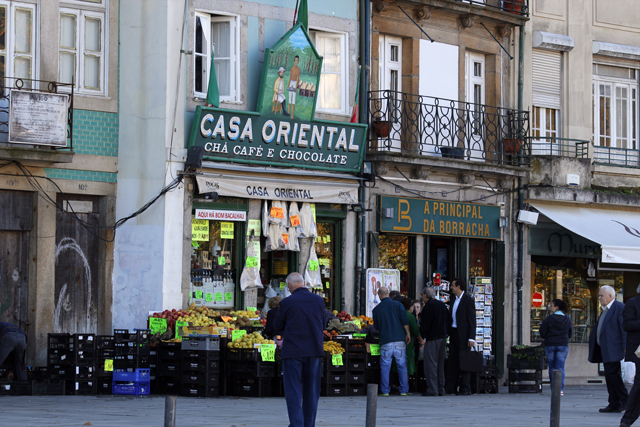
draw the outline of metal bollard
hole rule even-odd
[[[366,418],[366,422],[365,427],[375,427],[376,425],[377,404],[378,386],[377,384],[368,384],[367,389],[367,399]]]
[[[553,370],[551,383],[552,385],[551,404],[550,427],[560,427],[560,417],[561,395],[560,397],[561,390],[562,372],[559,370]]]
[[[176,396],[166,396],[165,401],[165,416],[164,427],[175,427],[176,411]]]

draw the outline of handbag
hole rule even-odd
[[[463,350],[459,352],[459,363],[461,372],[462,371],[475,373],[479,373],[483,372],[484,360],[482,352],[478,351],[475,345],[473,350]]]

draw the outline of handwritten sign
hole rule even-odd
[[[257,237],[261,236],[261,220],[248,220],[247,231],[247,236],[251,236],[253,230],[253,235]]]
[[[233,297],[233,296],[232,292],[225,292],[225,301],[232,301]]]
[[[289,234],[285,233],[283,233],[282,236],[284,242],[287,246],[289,243]]]
[[[335,366],[343,366],[343,361],[342,354],[333,354],[332,357],[332,364]]]
[[[319,268],[319,264],[317,260],[310,260],[309,263],[309,270],[312,271],[317,271]]]
[[[220,223],[221,227],[221,239],[233,239],[234,237],[234,223],[232,222],[222,222]]]
[[[215,293],[215,301],[218,302],[222,302],[223,300],[223,293]]]
[[[104,367],[104,371],[107,372],[112,372],[113,370],[113,360],[111,359],[105,359]]]
[[[186,321],[177,321],[175,324],[175,337],[176,339],[179,338],[179,332],[180,328],[187,326],[188,326],[188,322]]]
[[[290,215],[291,226],[294,227],[295,227],[301,224],[300,220],[299,215],[292,215],[291,217]]]
[[[195,291],[194,294],[195,299],[202,299],[203,297],[203,291]]]
[[[235,340],[240,338],[246,334],[248,332],[245,330],[233,330],[232,333],[232,341],[236,341]]]
[[[366,338],[366,334],[362,333],[355,333],[351,336],[353,336],[353,338]]]
[[[380,345],[378,344],[370,344],[370,349],[372,357],[373,356],[379,356],[381,355],[380,350]]]
[[[223,321],[229,323],[227,322],[232,322],[233,320],[233,318],[228,316],[221,316],[221,318]]]
[[[257,310],[257,308],[255,307],[248,307],[247,306],[246,311],[251,311],[256,312]]]
[[[220,266],[224,266],[226,262],[224,256],[220,256],[219,258],[218,256],[218,265]]]
[[[149,319],[149,330],[150,328],[152,334],[161,333],[165,332],[167,328],[167,319],[163,318],[156,318],[152,317],[150,318]]]
[[[205,301],[208,302],[212,302],[213,300],[213,295],[210,293],[205,293]]]
[[[330,283],[327,281],[325,287],[326,285],[327,290],[328,289],[330,288]]]
[[[266,361],[275,362],[275,344],[262,344],[261,347],[261,355],[262,361]]]
[[[284,213],[283,208],[277,207],[271,207],[270,211],[270,215],[273,219],[274,218],[284,219]]]
[[[257,259],[256,257],[247,257],[246,262],[246,267],[250,268],[254,268],[257,267],[258,264]]]
[[[192,220],[192,241],[209,241],[209,220]]]
[[[286,286],[287,286],[286,282],[280,282],[280,289],[282,289]]]

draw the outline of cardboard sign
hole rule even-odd
[[[232,341],[236,341],[235,340],[240,338],[248,332],[245,330],[233,330],[232,333]]]
[[[253,235],[257,237],[261,236],[261,220],[248,220],[247,229],[247,236],[251,236],[253,230]]]
[[[215,301],[218,302],[222,302],[223,300],[223,294],[221,293],[215,293]]]
[[[218,265],[220,266],[224,266],[226,261],[225,262],[225,258],[224,256],[220,256],[219,258],[218,256]]]
[[[289,243],[289,234],[283,233],[282,236],[284,242],[287,246]]]
[[[381,355],[380,350],[380,345],[378,344],[370,344],[371,355],[374,356],[379,356]]]
[[[333,354],[332,357],[332,364],[335,366],[343,366],[343,361],[342,354]]]
[[[188,322],[186,321],[176,321],[175,326],[175,334],[174,338],[179,338],[179,332],[180,328],[188,326]]]
[[[192,220],[192,241],[209,241],[209,220]]]
[[[112,372],[113,370],[113,360],[111,359],[105,359],[104,367],[104,371],[107,372]]]
[[[283,208],[277,207],[271,207],[270,211],[270,215],[273,219],[274,218],[284,219],[284,213]]]
[[[294,227],[295,227],[301,224],[300,220],[299,215],[292,215],[291,217],[290,215],[291,226]]]
[[[316,271],[319,269],[319,265],[318,261],[314,260],[310,260],[309,263],[309,270],[312,271]]]
[[[213,300],[213,294],[209,293],[205,293],[205,301],[208,302],[212,302]]]
[[[158,318],[152,317],[150,318],[149,319],[149,330],[150,328],[152,334],[161,333],[165,332],[167,329],[167,319],[163,318]]]
[[[247,257],[246,262],[246,267],[250,268],[254,268],[258,266],[257,258],[255,257]]]
[[[287,286],[286,282],[280,282],[280,290],[284,288],[286,286]]]
[[[224,297],[225,295],[225,301],[232,301],[233,297],[233,293],[231,292],[225,292]]]
[[[234,237],[234,223],[232,222],[221,222],[221,239],[233,239]]]
[[[194,294],[195,298],[198,299],[202,299],[203,297],[203,291],[195,291]]]
[[[262,361],[266,361],[275,362],[275,344],[262,344],[260,349]]]

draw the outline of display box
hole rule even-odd
[[[184,350],[202,350],[209,351],[220,350],[220,337],[204,336],[193,336],[183,339],[181,348]]]
[[[203,326],[179,326],[178,329],[178,337],[191,337],[210,336],[227,337],[227,327]]]

